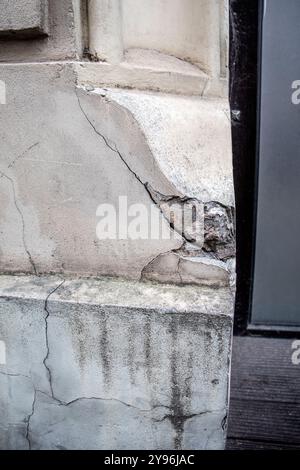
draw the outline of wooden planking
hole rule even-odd
[[[291,445],[283,443],[263,442],[250,441],[238,439],[227,439],[226,450],[300,450],[300,443],[298,446],[297,444]]]
[[[231,391],[231,398],[250,400],[277,401],[279,402],[300,404],[300,366],[294,366],[291,361],[292,353],[292,340],[251,337],[235,337],[234,340],[232,364]]]
[[[231,391],[231,398],[232,400],[241,398],[247,400],[258,399],[256,400],[299,404],[300,402],[299,398],[300,382],[299,376],[295,376],[294,370],[290,375],[286,373],[278,376],[273,376],[269,373],[263,374],[258,373],[256,374],[249,371],[249,375],[232,380]]]
[[[259,337],[253,337],[249,336],[245,337],[236,337],[235,335],[233,343],[233,362],[237,366],[241,365],[240,362],[241,358],[246,361],[248,366],[253,367],[265,367],[278,370],[278,365],[290,368],[292,365],[291,359],[292,353],[292,346],[293,340],[290,339]]]
[[[300,443],[300,405],[262,401],[247,400],[238,400],[234,399],[232,403],[229,416],[229,424],[228,437],[247,440],[260,440],[274,442],[294,444]]]
[[[250,449],[300,449],[300,366],[294,366],[291,361],[293,340],[255,337],[234,337],[231,384],[231,395],[229,419],[227,448],[236,450],[241,449],[245,450]]]

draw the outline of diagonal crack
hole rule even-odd
[[[87,114],[83,108],[79,97],[77,92],[76,90],[76,94],[79,106],[81,111],[88,122],[98,136],[101,137],[105,144],[112,152],[116,153],[136,180],[147,189],[146,186],[147,183],[144,183],[134,170],[133,170],[117,148],[116,144],[114,143],[113,142],[114,146],[112,146],[106,137],[97,129],[93,123],[89,118]]]
[[[13,194],[14,203],[17,211],[20,217],[22,225],[22,238],[24,249],[28,257],[29,262],[32,268],[34,274],[36,275],[38,274],[34,261],[30,252],[27,245],[25,232],[26,234],[25,221],[24,216],[21,210],[17,200],[15,186],[13,179],[1,171],[0,172],[0,177],[3,178],[7,179],[11,185],[12,190]]]
[[[68,407],[73,405],[82,401],[95,401],[112,402],[116,402],[121,404],[126,407],[135,409],[143,413],[149,413],[153,411],[153,410],[162,409],[166,409],[170,410],[171,408],[169,406],[163,405],[156,405],[150,408],[144,409],[138,407],[128,403],[116,398],[90,397],[79,397],[69,402],[66,402],[61,400],[54,396],[50,396],[46,393],[40,390],[36,390],[36,392],[38,392],[43,395],[55,401],[59,406]]]
[[[173,232],[176,232],[171,222],[161,208],[153,196],[151,186],[148,181],[144,183],[140,177],[130,166],[125,158],[118,149],[114,141],[113,145],[109,142],[107,138],[99,131],[93,123],[88,116],[81,103],[80,99],[76,90],[75,91],[80,109],[85,118],[90,125],[94,131],[103,141],[108,148],[113,152],[118,155],[121,160],[129,171],[139,183],[143,186],[149,197],[151,201],[160,211],[162,215],[170,227]],[[185,237],[181,234],[180,234],[183,238]]]
[[[40,142],[36,142],[30,146],[24,151],[20,154],[15,157],[7,167],[7,169],[14,167],[18,160],[22,158],[29,152],[34,148],[40,144]],[[1,179],[4,175],[1,175],[0,178]]]
[[[39,145],[39,142],[36,142],[29,147],[22,153],[15,158],[7,167],[7,169],[9,169],[13,167],[19,159],[23,158],[24,156],[34,148]]]
[[[10,377],[16,378],[20,377],[25,378],[29,380],[31,380],[31,377],[21,374],[8,373],[0,371],[0,375]]]
[[[207,410],[205,411],[188,415],[182,414],[168,414],[166,415],[162,418],[158,420],[155,420],[155,422],[160,423],[166,421],[164,420],[169,420],[173,423],[177,421],[181,421],[179,422],[184,425],[185,422],[195,417],[197,417],[208,414],[217,413],[218,411],[211,410]]]

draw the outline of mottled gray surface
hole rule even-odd
[[[0,18],[0,38],[7,37],[25,38],[48,34],[48,0],[0,0],[0,9],[1,13]]]
[[[1,393],[0,402],[1,426],[2,430],[0,444],[2,449],[111,449],[224,448],[228,393],[228,366],[232,320],[232,299],[230,290],[173,286],[108,279],[91,280],[85,279],[62,279],[58,277],[0,276],[0,339],[6,343],[7,364],[0,366]]]
[[[84,16],[80,18],[80,5],[85,3],[77,0],[2,0],[0,2],[0,62],[35,62],[51,60],[55,60],[76,59],[82,56],[84,44],[83,24],[84,20]]]

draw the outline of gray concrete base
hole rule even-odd
[[[189,286],[182,287],[111,279],[62,279],[56,276],[46,277],[24,276],[0,276],[0,338],[3,352],[0,367],[0,449],[222,449],[225,442],[233,302],[230,290],[226,288],[214,289]]]

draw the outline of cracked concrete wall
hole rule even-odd
[[[2,276],[0,288],[0,329],[5,335],[7,350],[7,364],[0,367],[1,398],[0,403],[0,448],[39,449],[171,449],[213,449],[224,444],[227,414],[227,389],[228,373],[223,366],[228,357],[230,346],[230,328],[232,317],[232,298],[227,289],[220,289],[217,294],[209,288],[197,293],[192,287],[182,288],[146,285],[134,282],[104,279],[100,281],[71,279],[63,281],[58,277],[22,277]]]
[[[52,0],[49,12],[49,40],[1,41],[0,79],[6,87],[6,104],[0,107],[1,155],[0,164],[0,340],[6,343],[7,363],[0,366],[0,447],[4,449],[74,448],[223,448],[226,431],[232,316],[234,301],[235,273],[234,194],[233,189],[230,116],[227,98],[193,96],[164,92],[165,88],[140,91],[127,88],[97,88],[100,68],[89,75],[89,61],[80,61],[84,39],[81,31],[80,2]],[[121,197],[126,196],[128,205],[142,204],[150,214],[160,217],[163,230],[158,238],[136,239],[125,238],[99,239],[97,233],[99,204],[111,204],[118,208]],[[181,224],[184,208],[193,208],[192,217],[182,230]]]
[[[232,168],[230,146],[230,126],[226,114],[226,103],[121,90],[117,91],[87,90],[76,85],[76,72],[72,65],[49,64],[45,65],[2,65],[1,76],[7,84],[8,101],[1,114],[1,132],[7,136],[3,141],[0,169],[0,188],[1,196],[0,271],[41,273],[56,272],[120,276],[139,279],[146,266],[159,255],[184,249],[184,243],[193,241],[183,233],[177,233],[162,206],[166,199],[186,204],[193,201],[206,208],[199,219],[196,247],[190,260],[191,265],[195,257],[205,258],[204,270],[210,259],[223,263],[222,281],[228,270],[228,261],[234,257]],[[128,204],[142,203],[149,211],[164,212],[165,231],[170,232],[170,239],[144,240],[98,240],[96,232],[98,219],[96,214],[99,204],[109,203],[118,207],[118,198],[127,195]],[[209,213],[217,226],[208,227]],[[226,253],[220,256],[221,248]]]

